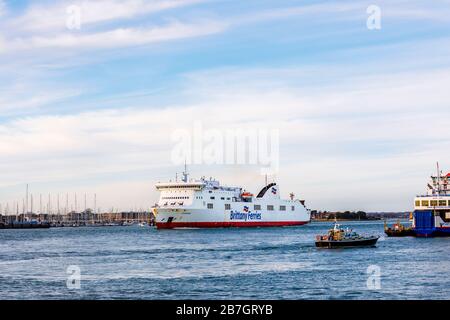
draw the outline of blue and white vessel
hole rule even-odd
[[[414,235],[418,237],[435,237],[450,236],[450,173],[444,175],[437,164],[437,174],[431,176],[431,181],[427,186],[427,195],[420,195],[415,197],[415,205],[413,215],[413,222],[412,227]]]

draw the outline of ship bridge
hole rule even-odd
[[[442,196],[425,195],[421,196],[416,196],[415,201],[415,206],[414,204],[415,209],[421,210],[426,209],[431,209],[435,210],[444,209],[450,210],[450,195]]]
[[[438,175],[432,175],[430,183],[428,183],[427,188],[427,195],[419,195],[415,197],[415,209],[421,210],[426,209],[431,209],[435,210],[440,209],[450,209],[450,173],[443,175],[438,168]]]

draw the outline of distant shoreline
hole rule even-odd
[[[411,216],[409,212],[375,212],[353,211],[323,211],[311,210],[311,220],[318,221],[333,221],[336,219],[339,221],[376,221],[390,219],[407,219]]]
[[[332,222],[336,220],[337,221],[378,221],[383,220],[380,218],[372,218],[368,219],[311,219],[311,221],[326,222]]]

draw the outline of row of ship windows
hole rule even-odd
[[[161,198],[165,200],[180,199],[189,199],[189,197],[187,196],[181,196],[177,197],[163,197]],[[231,200],[231,198],[229,197],[226,198],[224,197],[219,198],[222,200]],[[197,196],[196,199],[203,199],[203,197],[201,196]],[[210,197],[211,200],[213,200],[216,198],[214,197]]]
[[[189,197],[183,196],[185,197],[181,196],[179,197],[163,197],[161,198],[167,200],[174,199],[189,199]]]
[[[267,205],[267,210],[270,211],[274,211],[274,206],[272,205]],[[261,205],[254,205],[254,210],[256,211],[261,210]],[[282,205],[278,207],[280,211],[286,211],[286,206]],[[210,203],[208,203],[207,206],[208,209],[212,209],[214,208],[214,204]],[[225,204],[225,210],[231,210],[231,204]],[[291,211],[295,211],[295,206],[291,206]]]
[[[164,187],[162,188],[171,189],[191,189],[197,187],[197,186],[188,185],[186,186],[174,186]]]
[[[222,200],[231,200],[231,198],[229,197],[226,198],[224,197],[219,198]],[[203,196],[197,196],[196,199],[203,199]],[[215,197],[213,196],[210,197],[211,200],[215,200]]]
[[[213,196],[209,198],[212,200],[215,200],[215,197]],[[232,198],[228,197],[227,196],[226,200],[230,200]],[[222,197],[219,199],[224,200],[225,200],[225,197]]]
[[[415,202],[415,206],[447,206],[447,200],[434,200],[428,201],[430,200],[425,200],[419,201],[421,200],[416,200]],[[448,206],[450,206],[450,199],[448,202]]]

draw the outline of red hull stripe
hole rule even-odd
[[[169,223],[165,222],[157,222],[156,224],[157,228],[162,229],[185,228],[213,228],[236,227],[268,227],[291,226],[295,226],[304,225],[310,221],[267,221],[265,222],[173,222]]]

